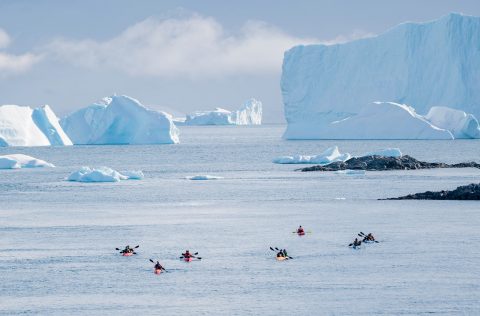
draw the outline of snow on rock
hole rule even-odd
[[[43,160],[38,159],[27,155],[21,154],[13,154],[11,155],[6,155],[0,156],[0,169],[13,169],[26,168],[47,167],[55,167],[54,165]]]
[[[192,180],[217,180],[222,179],[224,178],[219,176],[205,175],[197,175],[195,176],[187,177],[187,179]]]
[[[435,106],[431,108],[425,118],[437,127],[451,131],[455,138],[480,138],[480,128],[478,120],[472,114],[468,114],[463,111],[459,110],[451,109],[453,108]]]
[[[139,171],[129,171],[122,173],[107,167],[93,168],[87,167],[89,166],[84,166],[79,170],[71,174],[67,179],[68,181],[87,182],[117,182],[121,180],[136,179],[136,180],[144,178],[143,172]]]
[[[187,115],[184,122],[185,125],[261,125],[262,119],[262,103],[254,98],[248,100],[243,104],[242,108],[236,111],[232,112],[228,110],[220,108],[217,108],[213,111],[198,111]]]
[[[310,156],[305,155],[285,156],[278,157],[273,160],[274,163],[281,164],[328,164],[332,162],[339,161],[345,161],[351,158],[351,155],[348,153],[341,154],[337,146],[334,146],[327,149],[322,153],[318,155]]]
[[[72,143],[59,124],[58,119],[54,113],[48,105],[35,109],[26,106],[10,105],[0,105],[0,146],[39,146],[62,145],[72,145]]]
[[[400,149],[398,148],[387,148],[381,150],[370,152],[365,153],[362,157],[370,156],[374,156],[393,157],[402,157],[402,153]]]
[[[392,101],[397,104],[409,104],[420,113],[427,113],[432,106],[446,106],[467,112],[478,118],[480,114],[480,71],[474,71],[480,68],[480,18],[455,14],[450,14],[438,20],[426,23],[404,23],[378,36],[335,45],[318,45],[296,46],[287,51],[284,56],[281,84],[286,120],[289,125],[284,138],[293,139],[349,138],[354,139],[404,139],[423,138],[447,139],[452,137],[444,130],[451,126],[451,122],[439,124],[436,129],[404,112],[399,123],[385,117],[390,111],[399,112],[401,108],[376,114],[385,110],[378,107],[369,113],[377,117],[368,117],[363,109],[377,100]],[[411,131],[412,124],[417,126]]]
[[[61,125],[72,140],[74,144],[170,144],[179,142],[179,132],[172,119],[171,115],[166,113],[149,110],[138,101],[127,96],[118,96],[114,95],[103,99],[85,108],[79,110],[73,113],[61,120]]]

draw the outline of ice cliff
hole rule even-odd
[[[284,58],[281,85],[288,127],[285,134],[287,139],[350,138],[409,138],[448,138],[446,133],[437,130],[447,130],[455,137],[467,138],[478,137],[476,118],[480,117],[480,43],[480,18],[455,14],[450,14],[440,19],[425,23],[403,23],[378,36],[335,45],[318,45],[296,46],[286,52]],[[391,126],[394,122],[384,120],[379,114],[371,118],[364,116],[375,101],[386,101],[398,104],[407,104],[435,128],[426,127],[413,133],[408,129],[413,125],[420,125],[418,116],[401,115],[412,122],[403,126]],[[433,106],[452,108],[441,113],[436,110],[431,114],[427,114]],[[468,117],[464,123],[460,122],[455,110],[463,111]],[[334,123],[351,120],[339,129]],[[392,106],[388,109],[398,114],[400,108]],[[392,118],[385,107],[376,107]],[[370,133],[363,128],[375,125]],[[406,123],[402,120],[397,125]]]

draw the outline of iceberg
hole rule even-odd
[[[345,161],[353,157],[349,153],[341,154],[339,151],[338,146],[334,146],[327,149],[322,153],[318,155],[310,156],[304,155],[284,156],[278,157],[273,160],[273,163],[282,164],[328,164],[332,162],[339,161]]]
[[[329,164],[333,162],[344,162],[354,157],[349,153],[341,154],[337,146],[333,146],[325,150],[322,154],[318,155],[311,156],[305,155],[283,156],[275,158],[272,162],[279,164],[314,164],[325,165]],[[398,148],[387,148],[376,151],[368,152],[359,157],[373,156],[394,157],[402,157],[402,151]]]
[[[334,45],[310,45],[293,47],[284,54],[281,84],[286,120],[288,124],[284,137],[288,139],[344,139],[450,139],[465,132],[465,127],[459,127],[462,132],[458,133],[457,118],[445,117],[453,122],[441,122],[433,119],[429,122],[425,117],[417,117],[403,113],[403,120],[398,122],[382,117],[392,111],[400,115],[401,108],[372,108],[371,103],[380,99],[397,104],[408,104],[420,114],[427,113],[434,106],[444,106],[480,117],[480,67],[480,18],[455,14],[450,14],[438,20],[425,23],[404,23],[378,36]],[[476,135],[475,123],[471,117],[466,130]],[[366,117],[368,111],[377,117]],[[415,132],[409,129],[415,124]],[[448,133],[453,126],[457,128]],[[377,111],[384,111],[381,116]]]
[[[0,147],[13,146],[48,146],[53,145],[57,146],[72,145],[71,141],[60,126],[59,121],[57,117],[48,105],[39,108],[33,109],[27,106],[9,105],[0,105]]]
[[[85,108],[79,110],[67,116],[60,121],[61,125],[74,144],[171,144],[179,142],[179,133],[178,129],[173,122],[172,116],[166,113],[150,110],[143,106],[139,101],[127,96],[118,96],[114,95],[103,99]]]
[[[425,118],[437,127],[449,130],[453,134],[455,138],[480,138],[480,126],[478,120],[471,114],[467,114],[466,112],[445,107],[433,106],[429,111]]]
[[[139,171],[129,171],[122,173],[110,168],[106,167],[95,168],[91,168],[86,165],[79,170],[71,174],[67,179],[68,181],[85,182],[118,182],[122,180],[126,180],[131,179],[139,180],[144,178],[143,172]]]
[[[212,111],[198,111],[187,115],[183,123],[186,125],[261,125],[262,119],[262,103],[254,98],[247,100],[239,110],[232,112],[226,109],[218,108]]]
[[[362,157],[370,156],[374,156],[393,157],[402,157],[403,155],[400,149],[398,148],[387,148],[381,150],[370,152],[365,153]]]
[[[0,169],[13,169],[26,168],[47,167],[55,167],[54,165],[43,160],[38,159],[27,155],[21,154],[12,154],[10,155],[4,155],[0,156]]]
[[[195,176],[187,177],[187,179],[192,180],[217,180],[222,179],[224,178],[219,176],[205,175],[197,175]]]

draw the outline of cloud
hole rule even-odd
[[[161,20],[149,18],[128,28],[117,36],[102,42],[90,39],[80,40],[58,39],[47,45],[47,52],[57,59],[78,66],[96,69],[104,67],[121,71],[133,75],[167,77],[189,77],[198,78],[230,75],[280,73],[284,51],[295,45],[318,42],[317,40],[292,36],[277,28],[263,22],[253,21],[246,22],[238,33],[232,34],[225,30],[222,25],[212,18],[194,15],[184,18],[172,18]]]
[[[19,55],[15,55],[0,51],[0,76],[3,77],[10,74],[23,72],[29,69],[36,63],[41,59],[41,57],[32,53],[28,53]],[[7,32],[0,28],[0,49],[6,49],[10,44],[11,40]]]

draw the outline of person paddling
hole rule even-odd
[[[182,256],[187,259],[192,258],[193,258],[195,257],[191,254],[190,254],[189,250],[186,250],[185,253],[182,253]]]
[[[304,234],[305,232],[302,226],[300,225],[298,229],[297,228],[297,233],[300,234]]]
[[[133,247],[132,249],[129,245],[127,245],[124,250],[121,251],[121,253],[133,253],[134,251]]]
[[[158,262],[160,261],[157,261],[154,267],[155,270],[165,270],[165,268]]]
[[[359,247],[361,245],[362,241],[358,240],[358,238],[354,238],[356,239],[348,246],[353,246],[353,248]]]
[[[373,233],[368,233],[368,234],[364,239],[364,241],[375,241],[375,239],[373,235],[371,234]]]

